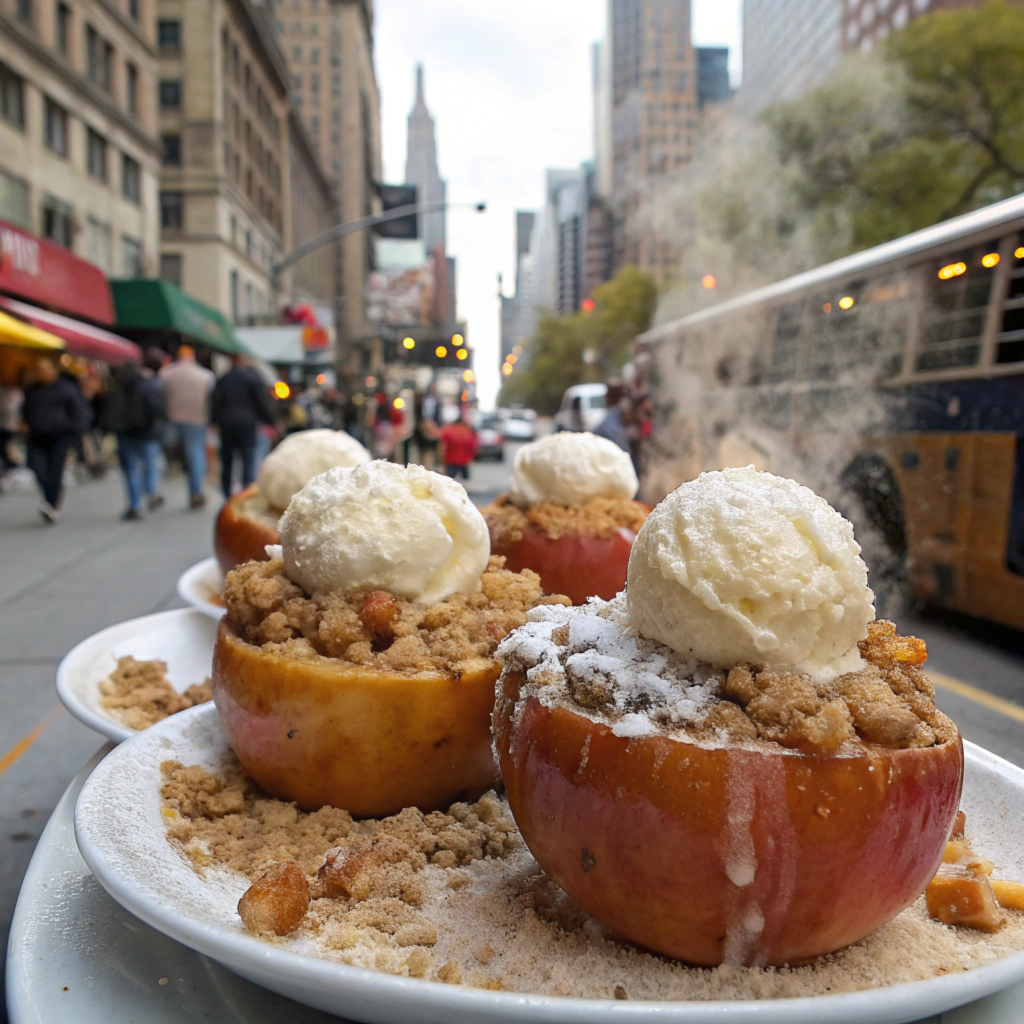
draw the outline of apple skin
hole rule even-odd
[[[513,572],[530,569],[540,575],[542,588],[548,593],[565,595],[576,605],[583,605],[591,595],[609,601],[625,588],[628,562],[636,532],[620,526],[610,538],[582,535],[564,535],[554,540],[542,530],[531,524],[525,529],[521,538],[511,543],[502,543],[497,531],[490,525],[492,554],[506,556],[505,568]],[[651,511],[650,506],[635,502],[646,514]]]
[[[303,662],[265,651],[242,640],[227,621],[222,618],[215,643],[212,676],[213,697],[227,738],[246,771],[268,792],[310,811],[329,804],[361,817],[381,817],[413,805],[425,812],[447,808],[458,799],[476,799],[499,780],[491,749],[491,715],[499,668],[496,662],[462,676],[385,673],[327,657]]]
[[[258,518],[244,514],[243,502],[257,495],[258,491],[255,484],[228,499],[219,512],[214,528],[214,551],[222,571],[225,575],[239,565],[249,561],[267,561],[265,545],[280,543],[278,531],[268,523]]]
[[[932,748],[895,750],[876,747],[859,757],[819,757],[781,750],[708,749],[660,736],[628,739],[563,707],[548,708],[530,696],[512,716],[524,676],[508,670],[500,680],[494,722],[495,743],[511,811],[528,846],[541,868],[587,911],[621,937],[660,954],[695,964],[790,965],[848,946],[892,918],[920,895],[937,869],[958,807],[963,776],[961,737]]]

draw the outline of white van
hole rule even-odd
[[[602,383],[577,384],[566,390],[559,410],[555,417],[556,429],[571,431],[593,431],[604,418],[606,407],[607,384]]]

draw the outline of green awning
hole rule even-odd
[[[163,280],[114,280],[110,282],[113,294],[118,327],[129,329],[171,330],[202,344],[228,354],[247,353],[246,348],[239,342],[229,321],[218,311],[185,294],[173,283]]]

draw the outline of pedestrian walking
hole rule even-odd
[[[255,480],[256,466],[257,431],[260,424],[274,424],[274,414],[268,391],[255,370],[243,364],[240,356],[234,356],[232,368],[216,382],[212,395],[212,419],[219,429],[221,438],[222,488],[225,499],[230,498],[233,492],[233,472],[236,456],[240,458],[243,488],[247,487]]]
[[[447,475],[454,479],[469,480],[469,466],[475,457],[478,446],[478,437],[469,422],[464,411],[459,420],[444,427],[441,431],[441,442],[443,449],[443,459]]]
[[[92,414],[73,375],[62,372],[57,361],[49,356],[39,356],[34,365],[34,381],[25,391],[22,414],[28,432],[27,461],[37,479],[43,498],[39,510],[43,520],[52,525],[59,520],[63,494],[64,471],[69,451],[73,448],[82,432],[90,427]]]
[[[159,491],[159,467],[161,436],[166,415],[162,384],[155,376],[146,377],[137,363],[127,362],[113,370],[111,388],[104,396],[98,421],[101,428],[116,434],[118,458],[125,483],[127,506],[121,518],[126,521],[137,521],[143,519],[143,500],[147,499],[149,511],[154,511],[165,502]]]
[[[0,385],[0,478],[11,469],[20,467],[21,463],[12,455],[12,445],[18,433],[21,420],[21,409],[24,395],[20,388],[13,385]]]
[[[173,442],[181,446],[187,474],[190,507],[195,510],[205,505],[206,499],[203,486],[207,470],[206,438],[211,412],[211,398],[215,382],[214,373],[197,363],[194,348],[183,344],[178,351],[176,361],[159,371],[164,386],[168,419]]]

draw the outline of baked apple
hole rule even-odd
[[[313,479],[295,496],[281,522],[281,558],[241,565],[226,577],[226,610],[214,645],[213,694],[226,735],[245,770],[267,791],[311,811],[328,804],[361,816],[382,816],[412,805],[426,812],[479,796],[498,780],[491,750],[490,720],[499,668],[493,656],[497,643],[513,628],[525,622],[526,612],[545,599],[535,573],[512,574],[489,556],[486,524],[459,484],[421,468],[375,462],[350,470],[336,468]]]
[[[266,560],[265,546],[278,544],[278,521],[293,495],[312,477],[335,467],[352,467],[371,461],[371,455],[359,442],[343,431],[316,429],[290,434],[267,456],[260,468],[256,483],[228,499],[217,516],[214,533],[214,551],[223,573],[248,560]]]
[[[962,743],[956,727],[934,707],[934,689],[920,666],[926,655],[922,642],[897,635],[891,623],[875,622],[866,572],[849,524],[805,487],[748,469],[705,475],[669,496],[649,517],[634,546],[627,591],[611,602],[574,609],[539,609],[498,648],[504,664],[494,716],[495,744],[512,814],[537,863],[586,910],[624,939],[691,964],[777,965],[799,963],[858,941],[914,901],[934,876],[957,812],[963,775]]]
[[[637,489],[637,480],[629,454],[607,440],[588,433],[558,433],[521,447],[515,458],[509,491],[484,510],[491,537],[492,552],[503,556],[513,572],[528,568],[537,572],[546,591],[567,595],[574,604],[582,604],[593,595],[608,601],[624,587],[630,551],[636,534],[651,508],[633,499]]]

